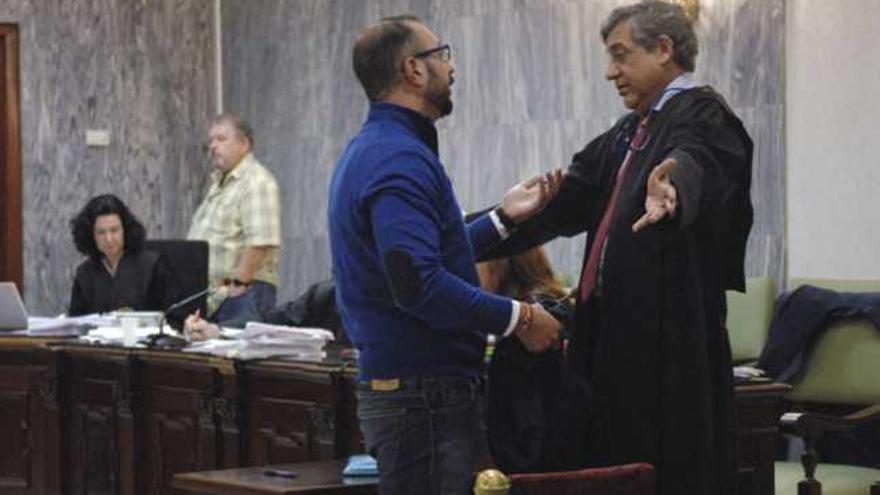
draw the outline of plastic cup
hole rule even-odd
[[[136,344],[137,340],[136,330],[139,325],[138,319],[134,317],[120,317],[120,324],[122,329],[123,339],[123,345],[127,347],[132,347]]]

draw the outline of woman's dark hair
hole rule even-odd
[[[102,215],[117,214],[120,218],[123,226],[124,248],[125,253],[137,253],[142,249],[146,236],[145,228],[130,211],[126,205],[117,197],[111,194],[106,194],[91,198],[85,206],[70,222],[71,230],[77,250],[81,253],[97,261],[101,255],[94,238],[94,226],[97,218]]]

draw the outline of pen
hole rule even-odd
[[[288,470],[278,469],[272,468],[268,468],[263,471],[264,476],[284,478],[287,479],[293,479],[298,476],[296,472]]]

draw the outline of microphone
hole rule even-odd
[[[186,346],[188,342],[185,338],[178,336],[164,333],[164,326],[168,315],[192,302],[213,292],[216,289],[207,288],[189,296],[168,306],[162,314],[159,324],[159,329],[158,333],[150,335],[146,338],[146,344],[147,348],[179,349]]]

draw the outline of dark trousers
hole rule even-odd
[[[380,473],[379,495],[409,495],[413,494],[462,495],[471,493],[476,452],[479,440],[479,400],[481,385],[479,378],[439,376],[401,379],[399,388],[392,391],[373,390],[369,382],[360,382],[357,391],[357,412],[368,453],[377,459]]]

